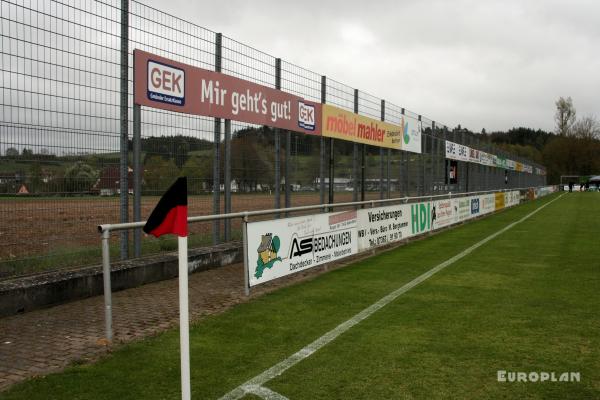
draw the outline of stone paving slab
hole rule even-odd
[[[24,314],[0,318],[0,391],[26,379],[58,372],[75,363],[93,362],[100,356],[109,352],[112,347],[158,333],[178,324],[178,279],[173,279],[113,293],[113,318],[114,342],[108,345],[104,339],[104,304],[102,295]],[[190,320],[196,321],[207,315],[219,313],[237,304],[278,288],[323,273],[328,267],[318,267],[254,288],[250,297],[244,295],[243,264],[235,264],[189,275]],[[336,264],[336,269],[358,259],[353,258],[345,262]]]

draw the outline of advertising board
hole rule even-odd
[[[400,150],[400,149],[417,153],[421,153],[421,133],[420,122],[402,116],[401,125],[396,125],[360,115],[331,105],[322,104],[322,135],[328,137],[376,146]]]
[[[358,248],[359,252],[404,239],[412,235],[410,205],[403,204],[398,205],[374,208],[370,209],[358,210],[357,220],[358,232]]]
[[[348,211],[344,212],[313,215],[266,221],[247,223],[247,238],[248,270],[249,286],[253,286],[319,265],[340,259],[357,253],[357,211]]]
[[[458,222],[458,210],[453,199],[445,199],[443,200],[439,200],[432,202],[432,209],[431,213],[432,225],[431,230],[445,227],[453,224]]]
[[[491,194],[480,195],[481,201],[481,213],[484,214],[490,213],[494,211],[495,209],[495,196],[493,193]]]
[[[190,114],[221,118],[312,134],[321,135],[321,104],[305,100],[298,96],[225,74],[196,67],[136,49],[134,53],[134,104]]]
[[[504,193],[495,193],[495,210],[497,211],[503,209],[505,206],[505,198]]]

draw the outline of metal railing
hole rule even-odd
[[[133,0],[76,0],[32,1],[0,0],[3,80],[0,99],[0,196],[0,224],[3,228],[0,249],[0,277],[66,266],[95,264],[99,259],[94,231],[74,222],[80,218],[93,226],[107,220],[131,221],[144,219],[152,196],[158,196],[179,174],[187,174],[190,184],[190,213],[230,213],[246,209],[329,203],[364,200],[479,190],[544,185],[544,176],[509,171],[506,185],[502,169],[458,161],[458,184],[449,184],[443,143],[448,140],[529,164],[542,167],[494,146],[487,137],[448,127],[443,123],[394,103],[394,99],[380,99],[356,82],[350,85],[302,67],[194,23]],[[133,83],[132,50],[140,49],[197,67],[213,70],[313,100],[398,125],[402,118],[421,121],[423,131],[422,154],[376,148],[325,138],[271,129],[239,122],[143,108],[134,111],[132,93]],[[194,233],[201,233],[211,242],[227,242],[235,236],[226,218],[222,227],[218,222],[194,225]],[[129,236],[124,234],[114,244],[122,259],[156,250],[156,246],[141,249],[129,245]],[[142,138],[137,152],[129,146],[135,130]],[[133,197],[127,195],[132,180],[142,186]],[[136,111],[141,114],[141,126],[132,126]],[[30,195],[15,197],[23,185]],[[327,166],[334,163],[336,174],[329,175]],[[221,182],[224,187],[222,200],[219,195]],[[230,160],[222,166],[217,160]],[[130,242],[139,243],[139,235]]]
[[[292,213],[315,210],[319,210],[323,212],[330,212],[337,208],[369,206],[373,208],[377,205],[396,203],[408,204],[415,201],[465,197],[475,195],[495,193],[502,193],[510,191],[523,191],[531,189],[531,187],[477,191],[463,193],[451,193],[423,196],[409,196],[397,198],[369,200],[293,207],[286,208],[239,212],[222,214],[188,217],[188,224],[195,223],[228,220],[240,218],[242,222],[242,230],[243,236],[242,243],[244,254],[244,289],[247,296],[251,293],[248,281],[248,266],[247,243],[246,226],[250,217],[269,215],[288,215]],[[141,230],[147,221],[126,223],[104,224],[98,226],[98,231],[101,235],[102,245],[102,260],[104,293],[106,338],[111,341],[113,336],[112,325],[112,300],[110,254],[110,247],[109,240],[112,232],[121,232],[131,230]]]

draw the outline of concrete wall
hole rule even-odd
[[[61,270],[12,279],[0,282],[0,317],[12,315],[66,302],[103,294],[103,285],[102,266],[97,266],[67,270]],[[112,264],[111,280],[113,292],[138,286],[149,283],[173,278],[178,276],[178,268],[177,253],[175,252]],[[192,273],[243,261],[242,245],[239,241],[225,244],[206,248],[189,250],[189,271]]]

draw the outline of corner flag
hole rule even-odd
[[[179,177],[176,181],[161,198],[145,224],[143,231],[156,237],[171,233],[180,236],[188,236],[187,217],[188,213],[187,210],[187,177]]]
[[[187,241],[188,229],[187,220],[188,216],[187,207],[187,177],[180,177],[167,191],[162,197],[148,219],[143,229],[146,233],[159,237],[165,234],[174,234],[178,236],[179,289],[180,325],[180,355],[182,400],[191,400],[190,369],[189,336],[188,278],[188,245]]]

